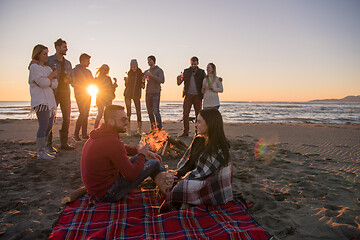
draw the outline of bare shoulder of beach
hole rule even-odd
[[[269,233],[280,239],[356,239],[360,237],[360,124],[235,124],[227,123],[224,128],[231,145],[234,169],[233,178],[233,188],[234,194],[242,193],[246,200],[255,204],[247,211]],[[80,160],[83,143],[73,143],[77,147],[75,151],[61,151],[53,161],[36,160],[35,137],[38,125],[36,120],[0,120],[1,167],[0,172],[1,195],[0,200],[0,239],[42,239],[47,238],[64,208],[59,202],[66,194],[82,186],[80,170]],[[181,133],[182,124],[178,122],[164,122],[164,128],[170,135],[175,136]],[[54,146],[59,147],[58,131],[61,126],[61,119],[54,125]],[[136,145],[140,137],[128,137],[124,135],[122,139],[125,144]],[[163,163],[174,169],[178,160],[165,156]],[[69,136],[73,131],[74,124],[72,120]],[[183,139],[189,145],[191,137]],[[144,130],[148,129],[148,123],[144,123]],[[89,130],[95,124],[91,120]],[[190,129],[193,133],[193,124]]]

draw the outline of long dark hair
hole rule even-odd
[[[208,142],[205,147],[204,154],[209,156],[217,153],[219,148],[221,149],[225,159],[217,159],[221,162],[222,166],[227,166],[229,161],[230,155],[230,145],[225,136],[222,117],[220,113],[217,109],[211,108],[205,108],[199,113],[206,123],[208,128]]]

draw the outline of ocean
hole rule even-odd
[[[335,103],[295,102],[237,102],[222,102],[219,110],[222,114],[224,122],[229,123],[360,123],[360,103]],[[0,101],[0,119],[30,119],[29,115],[30,111],[30,101]],[[160,110],[163,121],[180,121],[182,118],[182,101],[162,101],[160,105]],[[145,102],[141,101],[142,121],[149,121],[146,109]],[[76,102],[72,102],[72,107],[71,118],[76,119],[79,113],[77,107]],[[92,105],[90,112],[90,119],[95,119],[97,111]],[[136,121],[135,109],[132,103],[132,113],[131,120]],[[113,104],[125,105],[123,101],[114,101]],[[61,111],[58,107],[57,117],[61,117]],[[192,108],[190,116],[194,117],[194,112]]]

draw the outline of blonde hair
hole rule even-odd
[[[108,65],[107,64],[103,64],[99,69],[98,67],[95,75],[96,77],[102,75],[103,75],[107,76],[109,73],[110,69]]]
[[[41,44],[36,45],[33,49],[32,56],[31,58],[34,60],[39,60],[39,56],[41,52],[45,49],[49,49],[47,47]]]
[[[213,74],[212,72],[214,79],[217,77],[216,72],[216,67],[214,63],[209,63],[208,66],[209,64],[212,68],[213,70]],[[207,73],[206,77],[209,81],[210,76],[209,73]]]

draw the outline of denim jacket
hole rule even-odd
[[[70,84],[71,83],[73,83],[73,78],[72,67],[71,62],[64,58],[65,62],[64,64],[65,70],[65,76],[66,76],[71,79],[70,80],[70,83],[69,83],[64,83],[65,77],[63,79],[60,78],[61,68],[61,62],[58,61],[55,53],[54,55],[53,55],[48,57],[48,60],[46,64],[47,65],[53,69],[54,67],[55,66],[56,66],[57,72],[58,86],[57,91],[69,91],[70,93]]]

